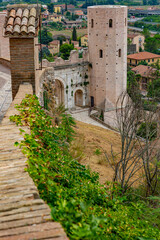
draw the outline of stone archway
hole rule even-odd
[[[83,91],[79,89],[77,91],[76,89],[75,96],[75,106],[83,106]]]
[[[63,103],[64,105],[64,86],[62,82],[60,80],[56,79],[55,82],[55,94],[57,105],[59,105]]]

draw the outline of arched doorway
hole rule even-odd
[[[77,90],[75,93],[75,105],[78,106],[83,106],[83,94],[82,90]]]
[[[64,105],[64,86],[62,82],[56,79],[55,82],[55,93],[56,101],[57,105],[59,105],[63,103]]]

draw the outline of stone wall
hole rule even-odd
[[[3,28],[5,20],[6,14],[7,13],[0,12],[0,58],[4,58],[5,59],[10,60],[10,56],[9,45],[9,40],[8,38],[4,38],[3,35]]]
[[[81,107],[89,105],[89,86],[90,78],[88,58],[88,51],[84,49],[83,58],[78,58],[78,52],[74,50],[71,52],[69,60],[63,60],[62,58],[58,58],[55,62],[48,62],[47,60],[43,60],[43,67],[45,67],[45,72],[43,72],[40,78],[39,85],[39,91],[38,95],[42,97],[42,91],[40,94],[40,90],[43,89],[43,81],[47,79],[49,75],[55,83],[57,89],[56,94],[57,101],[59,104],[63,102],[66,108],[71,109],[76,107],[74,106],[81,106]]]

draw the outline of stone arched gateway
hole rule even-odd
[[[80,106],[81,108],[84,104],[84,99],[83,101],[84,96],[83,95],[83,91],[81,89],[77,89],[75,92],[74,98],[75,104],[75,106]]]
[[[56,79],[55,80],[55,93],[56,101],[57,105],[64,104],[65,104],[64,93],[64,86],[62,82],[60,80]]]

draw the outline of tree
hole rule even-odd
[[[47,47],[43,47],[40,51],[39,54],[39,58],[41,62],[41,59],[45,58],[50,55],[50,52],[48,48]]]
[[[51,3],[47,5],[49,13],[51,13],[51,15],[54,11],[54,5],[55,4]]]
[[[71,44],[64,43],[66,44],[62,44],[60,48],[61,56],[64,60],[67,60],[69,58],[71,50],[75,49],[73,48],[75,47]]]
[[[142,34],[144,35],[145,39],[149,37],[150,37],[150,33],[148,29],[145,27],[143,30]]]
[[[76,27],[73,27],[72,35],[72,39],[73,41],[77,41],[77,36]]]
[[[147,5],[147,0],[143,0],[143,5]]]
[[[149,37],[145,39],[145,42],[144,47],[146,51],[154,53],[159,53],[160,43],[160,35],[158,35],[160,34],[156,35],[153,37]]]
[[[45,29],[40,32],[39,33],[39,42],[40,40],[40,33],[41,35],[41,43],[44,44],[48,45],[50,41],[51,42],[53,40],[52,35],[50,32],[48,32],[47,28],[43,28]]]
[[[65,11],[67,11],[67,3],[65,3]]]
[[[157,136],[158,132],[159,118],[159,112],[157,112],[157,108],[152,108],[152,111],[145,111],[143,106],[143,102],[141,99],[137,99],[133,102],[127,93],[123,93],[118,99],[116,106],[116,114],[117,128],[119,132],[121,141],[121,152],[115,156],[114,150],[111,145],[111,159],[105,151],[106,158],[112,168],[114,172],[113,178],[113,182],[118,182],[121,187],[123,193],[125,193],[135,182],[144,177],[144,182],[145,186],[146,196],[157,194],[158,190],[158,179],[160,176],[160,154],[159,139]],[[141,136],[140,131],[142,134],[142,127],[141,123],[143,123],[143,140],[138,136]],[[144,176],[138,172],[143,168]]]

